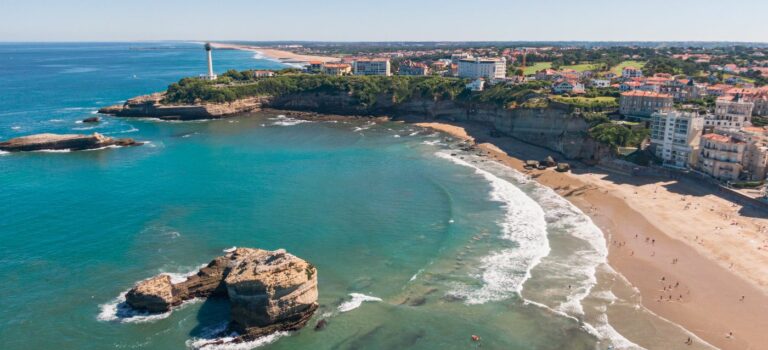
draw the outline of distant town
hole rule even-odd
[[[305,57],[333,57],[335,60],[310,60],[304,63],[303,73],[336,76],[434,76],[459,78],[466,80],[466,89],[474,93],[500,86],[536,86],[538,91],[548,94],[548,100],[582,107],[585,112],[607,118],[611,124],[632,130],[644,136],[639,143],[620,142],[616,150],[617,156],[642,165],[654,164],[665,168],[690,172],[704,176],[756,198],[765,198],[764,181],[768,175],[768,71],[768,49],[759,46],[659,47],[631,46],[543,46],[521,47],[472,46],[456,47],[399,47],[348,44],[332,46],[318,45],[280,45],[273,48]],[[276,72],[259,70],[253,72],[254,77],[271,77]]]

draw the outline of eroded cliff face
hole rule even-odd
[[[357,102],[353,97],[345,94],[328,94],[316,93],[289,95],[264,101],[264,106],[277,109],[295,110],[337,114],[361,115],[421,116],[433,119],[482,123],[494,127],[498,132],[538,146],[544,147],[562,154],[567,158],[581,160],[587,162],[596,162],[603,158],[609,157],[611,153],[609,148],[593,140],[588,133],[589,125],[584,118],[566,108],[558,107],[531,109],[522,108],[506,109],[490,105],[479,105],[463,104],[452,101],[437,101],[425,99],[417,99],[402,103],[395,103],[390,96],[381,96],[371,108],[366,107]]]
[[[165,312],[187,300],[195,298],[216,297],[228,298],[231,310],[229,330],[238,332],[240,340],[252,339],[279,331],[287,331],[300,329],[308,322],[318,307],[317,270],[313,265],[283,250],[270,251],[246,248],[239,248],[213,260],[184,282],[172,283],[170,276],[162,274],[140,282],[126,294],[126,303],[134,309],[157,313]]]
[[[412,99],[403,103],[397,103],[391,95],[381,95],[369,106],[347,93],[315,93],[288,94],[275,97],[255,97],[222,104],[202,104],[182,106],[162,105],[162,93],[138,97],[127,101],[125,104],[101,109],[101,113],[125,117],[149,117],[180,120],[213,119],[242,114],[268,108],[340,115],[362,115],[419,116],[435,119],[483,123],[493,127],[500,133],[511,136],[523,141],[561,153],[567,158],[581,160],[587,162],[596,162],[611,155],[610,149],[594,141],[588,134],[589,124],[576,113],[560,106],[536,109],[517,108],[513,109],[500,108],[493,105],[482,105],[456,101],[437,101],[429,99]]]

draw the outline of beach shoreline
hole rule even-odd
[[[729,226],[734,217],[710,214],[735,207],[729,201],[713,196],[694,197],[683,193],[695,193],[695,189],[674,187],[671,181],[653,181],[640,185],[633,182],[633,177],[614,174],[592,174],[588,168],[581,166],[578,172],[560,173],[551,170],[528,170],[523,167],[525,159],[542,159],[553,152],[506,137],[487,140],[476,135],[489,135],[491,128],[472,123],[442,122],[416,122],[415,125],[440,131],[475,144],[489,154],[491,158],[526,174],[541,184],[553,189],[587,214],[604,233],[609,252],[608,264],[639,291],[642,305],[656,315],[682,327],[710,345],[725,349],[749,349],[768,342],[768,336],[759,325],[768,324],[768,296],[764,291],[765,271],[750,269],[768,259],[764,251],[751,251],[740,256],[729,255],[728,265],[724,263],[722,254],[733,249],[744,249],[745,242],[752,242],[741,235],[715,241],[708,235],[696,235],[701,225]],[[759,226],[768,224],[765,219],[738,217],[752,225]],[[685,215],[692,207],[713,209],[704,211],[709,215]],[[719,250],[706,248],[716,248],[720,241],[732,241],[741,242],[734,247],[723,247]],[[678,343],[670,344],[669,348],[682,348],[687,346],[683,338]],[[666,224],[673,219],[680,222]],[[675,218],[675,213],[684,215]]]
[[[268,59],[276,61],[284,64],[293,65],[307,65],[309,62],[316,61],[325,63],[341,61],[339,57],[311,55],[305,55],[294,53],[290,51],[266,47],[226,43],[211,43],[211,46],[216,49],[222,49],[248,51],[261,55]]]

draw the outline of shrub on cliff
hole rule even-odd
[[[349,94],[354,97],[362,104],[369,107],[381,96],[390,95],[394,103],[401,103],[417,97],[453,100],[463,92],[465,81],[454,78],[432,77],[413,77],[397,76],[393,77],[371,76],[351,76],[347,77],[320,75],[296,74],[288,74],[267,78],[255,78],[245,73],[230,71],[222,76],[228,80],[207,81],[188,77],[169,86],[164,103],[227,102],[242,98],[256,96],[278,96],[295,93],[316,92]]]

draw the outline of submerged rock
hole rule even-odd
[[[126,294],[126,303],[134,309],[152,312],[167,312],[174,306],[192,298],[215,297],[228,298],[230,303],[230,323],[227,332],[235,331],[241,335],[235,341],[248,340],[276,332],[295,330],[304,327],[318,307],[317,269],[311,264],[282,250],[270,251],[246,248],[238,248],[223,256],[218,257],[185,281],[174,284],[168,275],[160,275],[139,283]]]
[[[82,120],[83,123],[98,123],[100,120],[100,118],[98,117],[89,117]]]
[[[55,134],[45,133],[16,138],[0,143],[0,150],[10,152],[34,151],[45,150],[71,150],[76,151],[94,149],[110,146],[132,146],[141,145],[142,143],[129,138],[119,139],[104,136],[98,133],[90,135],[74,134]]]

